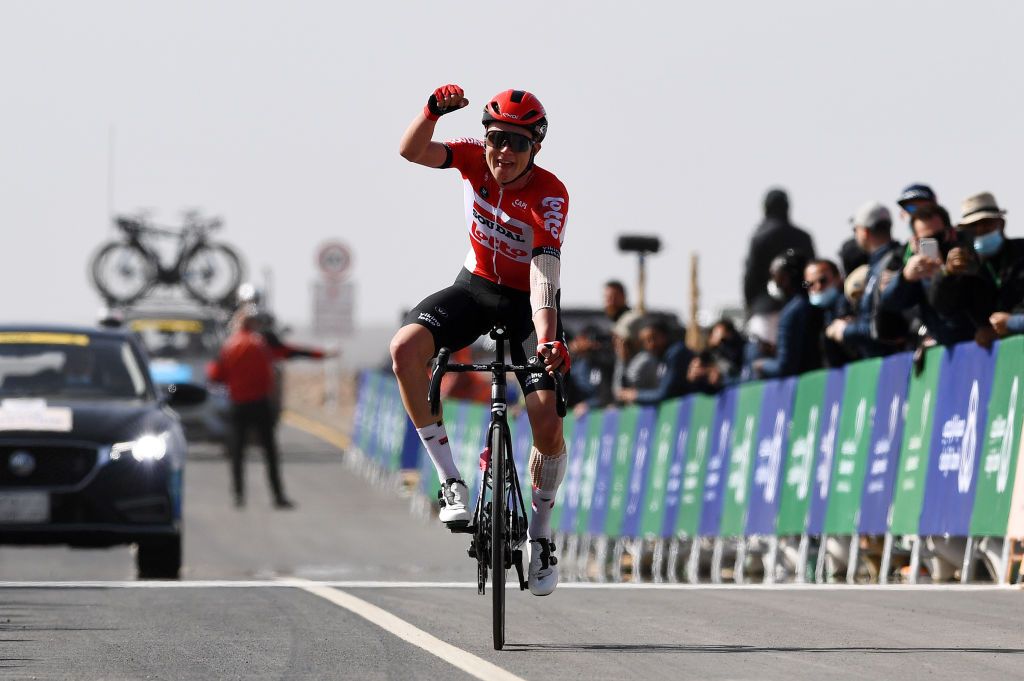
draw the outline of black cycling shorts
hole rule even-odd
[[[406,315],[404,324],[418,324],[430,330],[435,343],[435,354],[442,346],[454,352],[470,345],[479,337],[489,333],[492,327],[502,322],[508,331],[511,362],[520,366],[536,354],[537,340],[532,319],[532,309],[529,293],[496,284],[463,268],[452,285],[425,298]],[[525,395],[538,390],[555,390],[554,380],[546,374],[519,372],[517,377]],[[557,338],[565,342],[559,306],[560,292],[556,296],[556,311],[558,315]]]

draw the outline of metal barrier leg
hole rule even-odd
[[[856,583],[856,574],[859,557],[859,534],[852,534],[849,550],[849,559],[846,580],[847,584],[852,584]]]
[[[643,581],[642,566],[644,543],[642,538],[626,539],[626,552],[630,555],[632,564],[631,577],[631,582],[635,583],[639,583]]]
[[[797,572],[795,581],[801,584],[806,583],[807,568],[809,549],[809,536],[805,533],[801,535],[798,550],[798,557]]]
[[[608,537],[602,535],[596,538],[595,543],[595,555],[596,581],[600,583],[604,583],[608,581],[609,543]]]
[[[653,544],[651,570],[652,574],[652,581],[657,584],[664,583],[666,580],[664,576],[666,547],[668,540],[664,538],[659,538],[654,540]]]
[[[565,533],[563,536],[563,554],[560,560],[569,569],[570,575],[574,572],[574,568],[578,551],[579,537],[573,534]]]
[[[686,581],[690,583],[695,584],[699,582],[699,573],[701,546],[701,538],[695,535],[691,540],[692,542],[686,568]]]
[[[1009,536],[1004,536],[999,568],[999,574],[996,578],[996,582],[1001,585],[1008,584],[1010,565],[1010,552],[1011,540]]]
[[[578,581],[590,581],[589,566],[593,541],[589,534],[582,534],[579,540],[579,547],[575,564],[575,571]]]
[[[670,583],[679,583],[679,562],[682,545],[681,539],[677,536],[674,536],[668,540],[668,554],[665,572],[666,580]]]
[[[772,584],[776,582],[776,573],[778,554],[779,541],[777,536],[773,535],[768,538],[768,546],[767,555],[764,561],[764,575],[763,582],[766,584]]]
[[[891,560],[891,556],[893,541],[893,537],[891,533],[887,532],[884,537],[883,549],[879,574],[879,584],[883,585],[888,584],[888,579]]]
[[[624,540],[620,537],[615,540],[612,552],[611,575],[612,581],[616,583],[623,582],[622,562],[625,552]]]
[[[744,584],[744,568],[746,559],[747,547],[747,539],[742,537],[737,540],[736,553],[734,564],[734,573],[733,577],[736,584]]]
[[[920,569],[920,560],[921,548],[923,537],[919,536],[915,536],[913,539],[913,546],[911,551],[910,568],[910,573],[908,583],[913,584],[917,584],[918,580],[918,573]]]
[[[715,537],[713,546],[711,572],[711,582],[719,585],[722,581],[721,573],[724,550],[724,540],[720,537]]]
[[[824,583],[826,580],[825,570],[827,554],[827,535],[822,534],[819,538],[819,545],[815,570],[815,574],[814,578],[816,583]]]
[[[966,539],[966,543],[960,579],[961,584],[967,584],[973,579],[973,575],[974,539],[973,537],[969,536]]]

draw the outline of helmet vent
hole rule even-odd
[[[517,90],[513,90],[511,94],[510,98],[513,103],[521,103],[526,93],[525,91]]]
[[[531,120],[534,116],[538,115],[538,113],[535,109],[531,109],[528,113],[523,116],[524,121],[525,120]]]

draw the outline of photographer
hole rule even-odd
[[[742,374],[744,356],[745,340],[736,328],[732,321],[727,318],[722,318],[712,326],[709,332],[707,349],[691,360],[687,373],[687,378],[695,390],[707,394],[713,394],[728,386],[739,382]]]

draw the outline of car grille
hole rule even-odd
[[[0,487],[74,486],[84,480],[96,465],[98,453],[96,448],[68,446],[42,445],[0,445]],[[21,453],[27,453],[35,463],[29,472],[24,464],[25,458]]]

